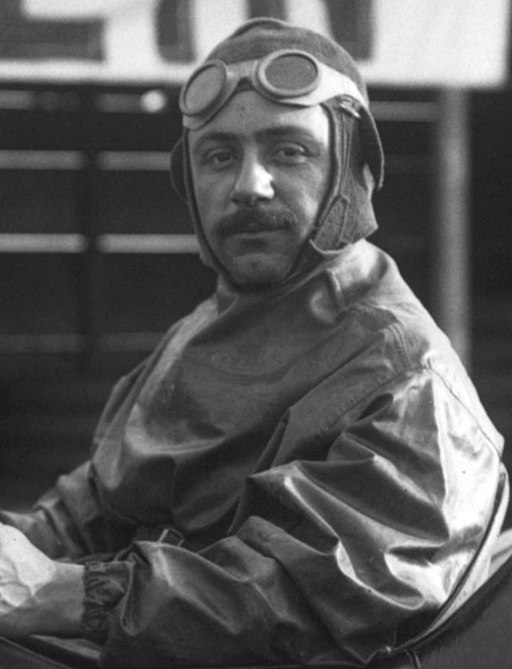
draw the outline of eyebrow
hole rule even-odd
[[[308,141],[318,143],[318,138],[313,135],[307,128],[291,124],[289,125],[275,126],[263,128],[255,132],[255,138],[259,140],[268,139],[281,139],[289,137],[298,136]],[[237,133],[226,131],[212,131],[205,134],[197,140],[197,143],[194,148],[194,152],[200,150],[203,145],[208,142],[229,142],[240,138]]]

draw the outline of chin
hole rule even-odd
[[[237,285],[246,290],[261,290],[270,289],[285,280],[291,271],[292,267],[284,267],[252,265],[248,267],[244,262],[244,266],[236,266],[229,272],[231,277]]]

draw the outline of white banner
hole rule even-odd
[[[509,75],[507,62],[510,30],[510,0],[379,0],[375,5],[375,22],[376,30],[374,55],[367,63],[362,63],[362,70],[368,81],[384,84],[427,85],[441,85],[483,87],[503,84]]]
[[[212,47],[243,21],[258,14],[259,10],[323,32],[345,44],[357,59],[368,82],[374,84],[429,86],[444,85],[483,87],[500,85],[508,78],[509,0],[259,0],[73,0],[0,0],[0,80],[42,80],[126,83],[135,82],[181,83],[197,62],[203,59]]]

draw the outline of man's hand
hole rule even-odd
[[[19,530],[5,525],[0,525],[0,636],[17,637],[33,634],[52,634],[70,636],[79,635],[83,606],[83,567],[76,565],[55,562],[33,546]]]

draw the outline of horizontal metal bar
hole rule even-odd
[[[125,113],[130,114],[139,113],[158,113],[165,110],[169,102],[169,97],[167,93],[161,89],[152,89],[139,93],[130,93],[124,92],[116,93],[112,92],[98,93],[95,99],[96,108],[103,112],[110,113]]]
[[[98,153],[98,167],[103,170],[122,171],[161,171],[168,172],[170,165],[170,152],[121,151],[117,152],[109,151]]]
[[[96,237],[96,248],[100,253],[115,254],[194,254],[199,252],[199,246],[195,235],[190,234],[106,234]],[[89,241],[85,235],[75,234],[0,233],[0,253],[83,253],[89,248]]]
[[[28,150],[0,150],[0,169],[7,170],[78,170],[83,169],[85,162],[85,157],[81,152],[77,151]]]
[[[80,106],[80,97],[76,91],[40,90],[0,89],[0,109],[40,111],[46,112],[50,111],[74,111]],[[94,97],[95,106],[100,112],[115,113],[137,113],[141,114],[158,113],[165,111],[169,103],[169,94],[160,87],[139,92],[102,92],[98,89]]]
[[[85,156],[78,151],[18,150],[0,150],[0,170],[79,170],[85,167]],[[170,163],[169,152],[119,151],[121,152],[99,152],[98,157],[98,168],[103,170],[122,171],[168,171]]]
[[[78,91],[61,91],[53,89],[36,89],[31,90],[11,89],[0,89],[0,109],[27,111],[41,113],[64,112],[76,112],[80,106],[81,100]]]
[[[196,253],[200,250],[196,235],[188,234],[105,234],[97,236],[96,243],[98,250],[103,253],[134,254],[177,254]]]
[[[436,122],[439,117],[439,106],[434,102],[396,101],[375,101],[370,104],[372,113],[377,121],[408,122]]]
[[[0,109],[5,109],[20,110],[29,109],[34,106],[36,94],[34,91],[26,90],[0,90]]]
[[[0,233],[0,253],[82,253],[88,249],[88,241],[85,235],[77,234],[46,234],[24,233]]]

